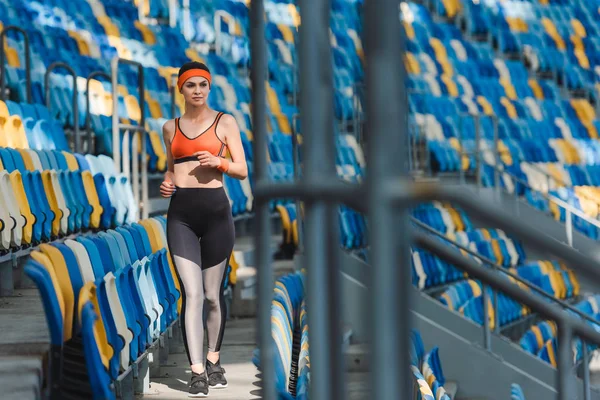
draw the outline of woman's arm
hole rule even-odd
[[[241,180],[247,179],[248,173],[248,169],[244,150],[241,139],[239,127],[235,119],[232,115],[224,114],[221,119],[222,128],[225,133],[225,141],[233,162],[229,162],[229,167],[227,174],[232,177]]]
[[[163,197],[169,197],[173,194],[175,190],[174,179],[174,166],[173,157],[171,151],[171,141],[175,131],[175,125],[174,120],[168,120],[163,126],[163,138],[165,145],[166,149],[167,161],[167,170],[163,181],[160,187],[160,192]]]

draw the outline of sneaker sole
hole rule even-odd
[[[224,384],[216,384],[218,385],[210,386],[211,389],[223,389],[228,387],[228,384],[222,385]]]
[[[188,394],[188,397],[193,398],[204,398],[208,397],[208,394],[200,393],[196,394]]]

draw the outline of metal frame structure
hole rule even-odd
[[[31,67],[31,62],[29,38],[27,32],[21,27],[13,25],[5,26],[0,34],[0,98],[6,102],[6,56],[4,46],[5,37],[9,31],[18,31],[23,35],[25,44],[25,63],[26,85],[26,97],[27,103],[32,104],[32,90]]]
[[[176,105],[176,98],[177,82],[178,74],[172,74],[171,77],[170,93],[171,95],[171,111],[172,117],[174,120],[177,116]]]
[[[78,89],[77,74],[71,66],[63,62],[53,62],[47,69],[44,76],[45,105],[49,110],[51,105],[50,96],[50,73],[55,69],[62,68],[68,71],[73,80],[72,110],[73,114],[73,119],[74,151],[80,153],[81,151],[81,142],[79,126],[79,112],[78,97],[79,93]]]
[[[413,231],[410,239],[407,209],[420,202],[438,200],[456,203],[474,216],[526,241],[532,246],[572,265],[584,278],[600,282],[600,263],[578,252],[571,247],[542,235],[534,228],[498,210],[488,208],[458,190],[434,184],[419,184],[407,180],[406,146],[408,106],[404,84],[405,72],[402,60],[404,36],[398,16],[398,3],[391,0],[373,0],[364,4],[364,23],[366,60],[366,105],[369,165],[366,182],[353,186],[340,181],[335,173],[332,140],[331,97],[332,93],[328,38],[329,1],[301,2],[300,61],[301,110],[305,152],[305,175],[295,183],[272,183],[267,179],[266,95],[265,82],[267,67],[263,0],[253,0],[250,7],[252,56],[252,70],[255,171],[255,194],[258,228],[256,232],[256,263],[258,270],[258,320],[263,399],[277,399],[274,383],[274,344],[271,335],[271,309],[273,273],[269,242],[270,234],[268,203],[271,198],[297,198],[306,202],[306,239],[307,301],[311,334],[311,399],[318,400],[346,398],[339,365],[341,340],[329,322],[332,308],[339,302],[339,293],[335,285],[339,266],[335,254],[337,244],[328,247],[331,231],[322,227],[337,223],[331,218],[338,203],[345,203],[370,217],[370,236],[372,263],[369,273],[370,300],[368,325],[371,354],[371,398],[384,399],[397,397],[398,393],[409,393],[409,295],[411,283],[408,255],[410,241],[463,269],[472,277],[504,293],[559,324],[558,391],[560,400],[567,400],[572,392],[571,343],[574,334],[584,341],[600,344],[600,334],[583,321],[573,318],[563,310],[530,292],[523,290],[491,269],[483,267],[423,232]]]
[[[586,214],[572,205],[554,196],[549,193],[552,184],[559,186],[570,186],[569,184],[553,176],[539,168],[535,164],[529,163],[532,169],[543,176],[546,181],[547,187],[547,192],[532,187],[530,183],[523,180],[501,167],[499,150],[499,136],[498,119],[496,115],[491,116],[494,129],[494,134],[493,138],[494,146],[491,150],[494,164],[490,164],[486,162],[483,156],[484,152],[489,151],[483,148],[481,131],[480,116],[475,114],[461,114],[459,121],[458,140],[460,145],[459,156],[462,162],[462,157],[474,155],[476,160],[475,171],[476,186],[479,190],[482,186],[482,169],[484,165],[492,167],[494,172],[494,189],[499,193],[501,189],[501,175],[509,176],[514,184],[522,185],[530,190],[537,192],[547,200],[565,211],[565,231],[568,245],[573,246],[573,218],[577,217],[584,220],[595,228],[600,232],[600,220],[592,217]],[[468,116],[474,119],[475,127],[475,146],[474,153],[468,152],[464,150],[464,141],[461,133],[464,122],[463,118]],[[461,183],[466,183],[465,172],[461,167],[459,173]],[[581,196],[597,204],[599,211],[600,206],[595,199],[583,195]],[[519,193],[515,190],[515,197]]]
[[[135,202],[142,209],[141,218],[143,219],[148,218],[149,213],[148,210],[149,205],[148,192],[148,165],[145,120],[145,85],[143,65],[138,62],[117,57],[116,55],[111,62],[111,74],[113,107],[112,120],[113,158],[117,173],[121,173],[132,182],[133,191]],[[138,80],[140,115],[140,125],[135,125],[123,124],[119,122],[118,101],[119,97],[118,88],[118,71],[120,63],[131,65],[138,68]],[[141,145],[141,168],[137,152],[137,138],[140,137]],[[130,153],[129,144],[130,130],[133,132],[132,148]],[[124,130],[124,136],[122,141],[123,147],[121,148],[120,132]],[[141,204],[140,201],[140,167],[141,169]],[[134,155],[131,164],[130,159],[131,152]],[[136,215],[136,221],[141,216]]]
[[[111,76],[107,73],[103,71],[94,71],[87,76],[86,83],[86,109],[85,128],[87,133],[88,145],[87,152],[91,154],[95,154],[95,135],[92,129],[91,124],[90,99],[90,84],[91,80],[97,77],[102,77],[111,82],[112,82]]]

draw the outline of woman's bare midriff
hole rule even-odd
[[[214,188],[223,186],[222,178],[222,173],[218,170],[214,168],[200,166],[199,162],[195,161],[186,161],[188,162],[179,163],[174,165],[174,182],[175,186],[183,188]]]

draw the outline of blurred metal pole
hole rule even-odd
[[[558,377],[558,388],[559,400],[570,400],[574,392],[573,389],[573,383],[572,368],[573,364],[572,345],[573,334],[571,321],[566,313],[563,313],[563,318],[557,321],[558,327],[558,355],[557,359]]]
[[[408,255],[409,250],[407,213],[405,208],[393,209],[388,188],[392,182],[407,179],[407,160],[397,158],[407,156],[407,117],[408,107],[404,83],[406,74],[403,59],[405,34],[398,16],[398,2],[394,0],[371,0],[364,4],[364,27],[366,63],[366,98],[368,146],[367,190],[368,212],[370,219],[370,239],[372,261],[370,281],[370,304],[369,339],[371,347],[370,399],[394,399],[409,392],[409,357],[408,353],[410,320],[409,315],[409,297],[411,281],[410,262]]]
[[[310,328],[311,374],[310,397],[315,400],[345,399],[342,381],[344,373],[341,356],[342,337],[339,320],[339,297],[339,271],[338,258],[335,254],[339,247],[339,236],[332,237],[337,230],[334,226],[337,222],[337,209],[335,200],[328,203],[324,198],[305,201],[305,266],[307,271],[306,295],[308,323]],[[303,180],[310,186],[315,183],[336,180],[336,145],[333,112],[333,62],[329,33],[331,5],[331,0],[299,0],[300,15],[302,22],[299,28],[298,55],[300,94],[300,123],[303,135]]]
[[[271,228],[269,214],[269,198],[256,197],[256,210],[257,230],[255,234],[255,240],[258,294],[258,341],[260,352],[260,364],[262,375],[262,400],[277,400],[277,395],[275,385],[275,363],[274,343],[271,333],[271,305],[273,294],[273,272],[271,260],[270,247]],[[253,0],[250,5],[251,47],[251,55],[252,65],[251,70],[252,92],[252,121],[254,137],[253,146],[255,187],[257,182],[268,180],[267,156],[266,99],[267,54],[265,32],[265,13],[263,0]]]

